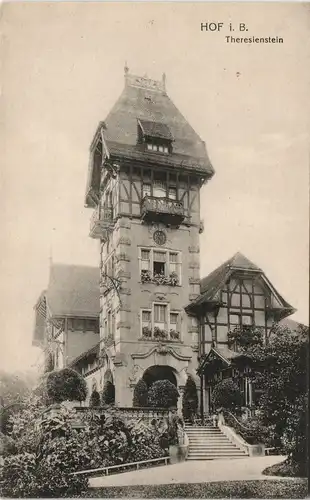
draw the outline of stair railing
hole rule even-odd
[[[222,409],[219,414],[219,418],[221,418],[220,416],[224,417],[224,422],[222,423],[226,423],[231,427],[246,441],[250,439],[254,439],[255,435],[252,429],[249,428],[243,424],[229,411],[225,409]]]

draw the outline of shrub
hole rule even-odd
[[[77,372],[69,368],[65,368],[58,371],[50,372],[47,377],[46,381],[47,391],[47,396],[50,402],[55,403],[60,403],[67,400],[72,401],[85,401],[87,394],[87,387],[84,378]]]
[[[11,455],[15,453],[16,449],[14,441],[11,437],[6,435],[1,432],[0,433],[0,453],[3,457]]]
[[[146,382],[142,379],[140,379],[137,383],[134,389],[133,402],[133,406],[136,407],[143,407],[147,406],[148,390],[148,388]]]
[[[182,404],[182,412],[184,419],[190,419],[193,415],[197,413],[198,405],[198,399],[197,390],[195,382],[191,376],[188,376],[185,386]]]
[[[156,407],[167,408],[176,407],[179,395],[178,391],[175,385],[168,380],[159,380],[154,382],[150,388],[148,392],[148,405],[152,407]]]
[[[105,404],[114,404],[115,402],[115,387],[113,383],[109,381],[108,380],[105,384],[102,394],[102,403]]]
[[[238,411],[242,404],[242,398],[240,390],[238,386],[230,377],[219,382],[214,388],[212,392],[211,400],[215,410],[222,408],[232,411]]]
[[[0,470],[0,482],[1,496],[12,498],[21,498],[37,496],[36,456],[34,454],[24,453],[11,456],[5,458],[2,466]]]
[[[167,444],[162,442],[160,429],[153,426],[148,425],[144,423],[134,423],[130,428],[131,442],[129,452],[127,459],[129,461],[139,461],[152,459],[159,458],[165,455],[165,452],[163,448],[162,444]]]
[[[98,391],[96,390],[94,390],[91,395],[90,397],[89,406],[92,407],[99,407],[101,402],[100,401],[100,395]]]

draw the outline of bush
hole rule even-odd
[[[94,390],[91,395],[90,397],[89,406],[92,407],[99,407],[101,402],[100,399],[100,395],[98,391],[96,390]]]
[[[179,395],[178,391],[175,385],[168,380],[159,380],[154,382],[150,388],[148,392],[148,405],[152,407],[169,408],[176,407]]]
[[[142,379],[140,379],[137,383],[134,389],[133,402],[133,406],[136,407],[143,407],[147,406],[148,390],[148,388],[146,382]]]
[[[0,472],[0,484],[1,496],[12,498],[21,498],[37,496],[36,456],[34,454],[25,453],[6,457]]]
[[[58,371],[50,372],[47,377],[46,381],[47,395],[50,403],[60,403],[64,401],[85,401],[87,394],[87,387],[84,378],[77,372],[69,368],[65,368]]]
[[[211,401],[213,406],[216,411],[222,408],[232,411],[239,411],[241,407],[242,403],[242,398],[240,390],[238,386],[230,377],[219,382],[214,388],[212,392]]]
[[[105,404],[114,404],[115,402],[115,387],[113,383],[109,381],[108,380],[105,384],[102,394],[102,403]]]
[[[130,429],[131,441],[130,449],[129,450],[129,454],[127,458],[128,462],[134,461],[132,462],[158,458],[165,456],[165,452],[163,448],[162,444],[165,444],[161,438],[162,436],[160,430],[153,426],[148,425],[144,423],[134,423]]]
[[[182,404],[182,412],[184,419],[191,419],[193,415],[197,413],[198,405],[198,399],[197,390],[195,382],[191,376],[188,376],[185,386]]]

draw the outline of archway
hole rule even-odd
[[[168,380],[172,383],[177,387],[177,381],[175,371],[172,367],[165,365],[154,365],[145,370],[142,378],[146,383],[149,389],[155,381],[162,380]]]

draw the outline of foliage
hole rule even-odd
[[[223,408],[231,411],[238,412],[241,407],[242,403],[242,398],[240,390],[237,384],[231,378],[227,378],[216,384],[212,392],[211,401],[214,408],[216,410]]]
[[[15,443],[11,437],[6,435],[1,432],[0,433],[0,455],[5,456],[3,457],[8,456],[14,454],[16,451]]]
[[[301,331],[297,334],[287,328],[279,326],[275,329],[266,346],[260,347],[259,352],[252,350],[251,354],[252,358],[261,368],[256,374],[254,381],[265,389],[259,401],[262,424],[274,426],[275,440],[275,446],[281,443],[284,452],[289,454],[292,459],[306,464],[306,417],[308,389],[307,384],[307,375],[309,336],[308,331]]]
[[[228,340],[228,346],[238,351],[245,352],[251,347],[251,348],[263,345],[264,339],[264,331],[262,328],[253,326],[244,326],[240,327],[235,327],[234,330],[228,332],[227,336]]]
[[[145,325],[142,329],[142,336],[145,338],[151,338],[152,336],[152,331],[150,327],[146,326]]]
[[[11,404],[22,401],[25,396],[29,393],[29,389],[28,385],[24,379],[20,376],[16,374],[7,373],[1,370],[0,375],[0,406],[4,406],[6,407]]]
[[[179,340],[180,336],[179,332],[178,331],[174,329],[170,329],[170,338],[173,340]]]
[[[179,395],[178,391],[176,387],[173,383],[168,380],[158,380],[153,383],[148,392],[148,405],[152,407],[156,407],[167,408],[176,407]]]
[[[89,403],[89,407],[99,407],[101,402],[100,399],[100,395],[98,391],[97,390],[93,390],[93,392],[91,394]]]
[[[37,496],[37,481],[36,466],[37,468],[36,457],[34,454],[26,453],[6,457],[2,466],[0,476],[0,486],[1,496],[13,498],[21,498]]]
[[[18,415],[14,415],[13,429],[12,434],[16,444],[15,455],[9,455],[4,458],[4,465],[1,469],[0,480],[1,487],[6,496],[13,497],[71,497],[84,495],[88,481],[80,476],[75,476],[71,474],[80,470],[120,464],[127,462],[162,457],[164,452],[160,445],[161,430],[157,425],[135,424],[128,426],[120,416],[117,409],[108,406],[104,414],[99,414],[91,410],[81,414],[64,406],[51,407],[46,411],[42,412],[42,408],[31,402]]]
[[[147,460],[158,458],[165,456],[165,452],[161,444],[162,443],[160,430],[153,426],[148,425],[144,423],[134,423],[130,429],[131,439],[131,444],[129,454],[127,458],[128,462],[131,462]]]
[[[141,273],[141,283],[153,283],[157,285],[163,285],[176,286],[179,284],[179,280],[178,276],[176,272],[172,272],[169,276],[163,275],[165,274],[155,273],[153,277],[152,274],[149,270],[142,270]]]
[[[197,413],[198,405],[198,398],[196,385],[194,379],[189,375],[186,382],[184,390],[183,398],[182,403],[182,412],[184,419],[192,419],[193,415]]]
[[[308,468],[305,466],[308,464],[294,461],[290,458],[289,458],[281,462],[266,468],[262,472],[262,474],[269,476],[295,477],[306,477],[308,473]]]
[[[63,401],[85,401],[87,394],[87,387],[84,378],[77,372],[69,368],[65,368],[61,370],[50,372],[47,377],[46,381],[47,395],[51,403],[59,403]]]
[[[134,389],[133,402],[133,406],[136,407],[143,407],[147,406],[148,388],[146,382],[142,379],[140,379],[137,383]]]
[[[46,407],[41,404],[41,400],[35,395],[31,394],[20,408],[18,412],[10,416],[11,423],[9,435],[13,440],[16,448],[16,453],[24,453],[35,454],[38,448],[42,436],[39,429],[38,424]]]
[[[184,444],[184,423],[182,419],[175,413],[174,413],[169,417],[168,422],[168,428],[167,432],[169,445],[178,445]]]
[[[154,327],[154,337],[155,339],[166,340],[168,337],[167,331],[158,327]]]
[[[104,386],[102,393],[102,403],[105,404],[114,404],[115,402],[115,387],[114,385],[111,381],[107,381]]]

